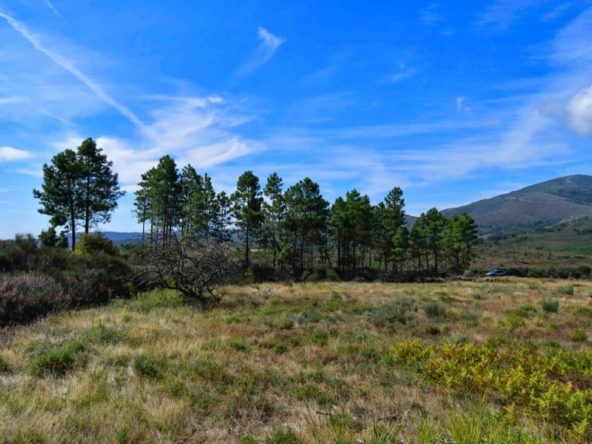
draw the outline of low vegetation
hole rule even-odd
[[[198,310],[173,291],[156,291],[125,300],[113,300],[108,306],[54,315],[28,326],[5,328],[0,335],[0,442],[160,442],[317,443],[583,443],[592,441],[592,361],[588,336],[592,312],[592,284],[583,281],[567,284],[550,280],[503,278],[481,281],[434,284],[327,283],[243,285],[220,288],[221,304],[206,311]],[[545,308],[548,300],[557,310]]]

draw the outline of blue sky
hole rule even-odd
[[[133,192],[141,174],[157,163],[162,155],[171,154],[180,166],[190,163],[200,172],[209,172],[217,190],[232,191],[239,174],[251,169],[263,180],[276,170],[288,186],[307,176],[320,183],[323,195],[330,201],[355,187],[378,203],[393,186],[403,187],[409,214],[461,205],[563,175],[592,172],[592,1],[504,0],[485,2],[300,1],[296,2],[254,0],[205,2],[173,0],[0,0],[0,239],[21,232],[39,233],[47,224],[47,217],[38,214],[31,190],[41,184],[42,165],[63,148],[76,148],[85,137],[95,137],[113,162],[127,193],[110,224],[102,229],[128,231],[138,229],[131,215]]]

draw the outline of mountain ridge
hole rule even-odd
[[[447,209],[442,211],[445,216],[459,215],[466,212],[474,218],[478,226],[482,228],[496,229],[521,226],[534,228],[538,226],[550,225],[587,216],[592,216],[592,176],[578,174],[560,177],[528,186],[518,190],[478,201],[459,207]]]

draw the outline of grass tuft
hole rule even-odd
[[[60,377],[82,365],[83,362],[82,355],[86,348],[85,344],[79,340],[73,340],[61,346],[53,348],[43,353],[39,356],[31,363],[30,368],[31,373],[35,376],[51,376]]]
[[[165,363],[163,358],[148,354],[140,354],[135,356],[134,357],[132,363],[133,368],[136,374],[143,377],[154,379],[160,378],[163,376]]]
[[[431,303],[427,305],[426,305],[424,309],[425,312],[429,319],[441,319],[445,316],[446,312],[446,308],[443,304],[435,303]]]
[[[558,299],[550,298],[546,297],[541,300],[541,305],[542,307],[544,312],[549,313],[556,313],[559,311],[559,307],[560,303]]]

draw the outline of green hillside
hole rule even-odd
[[[442,211],[446,216],[468,212],[476,221],[483,233],[511,227],[540,227],[551,226],[563,221],[568,221],[592,215],[592,176],[574,175],[559,178],[533,185],[523,189],[473,203],[464,206]]]

